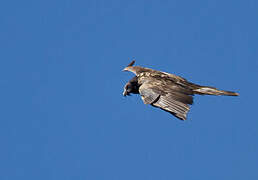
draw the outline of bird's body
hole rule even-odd
[[[132,93],[136,94],[140,94],[144,103],[157,107],[170,113],[182,120],[186,120],[186,115],[190,108],[189,105],[193,104],[193,94],[208,95],[217,95],[238,96],[238,93],[233,92],[229,91],[225,91],[219,90],[213,87],[206,86],[202,86],[192,83],[181,77],[168,73],[154,70],[149,68],[145,68],[138,66],[133,66],[134,61],[123,70],[133,72],[136,76],[127,83],[124,88],[123,96],[129,95]]]

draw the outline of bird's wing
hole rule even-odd
[[[192,104],[193,102],[193,98],[191,94],[187,94],[183,92],[178,91],[178,89],[177,85],[169,83],[169,84],[163,81],[163,82],[152,79],[151,81],[147,81],[142,84],[139,89],[139,92],[144,103],[146,104],[150,104],[155,107],[157,107],[168,112],[169,112],[178,118],[182,120],[186,120],[186,115],[190,108],[188,104]]]
[[[192,89],[199,88],[200,86],[196,84],[192,83],[188,81],[184,78],[183,77],[172,74],[165,72],[161,72],[160,70],[161,75],[159,75],[163,78],[169,79],[175,83],[183,87],[188,87],[186,88]]]

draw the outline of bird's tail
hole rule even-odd
[[[199,86],[199,87],[193,90],[193,91],[195,94],[206,95],[219,95],[234,96],[238,96],[239,94],[235,92],[229,91],[227,91],[219,90],[213,87],[203,86]]]

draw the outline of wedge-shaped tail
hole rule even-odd
[[[227,91],[219,90],[213,87],[204,86],[200,86],[200,87],[193,90],[194,93],[202,95],[219,95],[234,96],[238,96],[239,94],[235,92],[229,91]]]

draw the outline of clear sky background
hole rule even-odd
[[[0,6],[0,170],[0,180],[139,180],[242,180],[258,180],[258,120],[257,116],[258,62],[258,2],[254,0],[175,0],[153,1],[134,0],[128,1],[108,0],[46,0],[42,1],[28,0],[20,1],[1,1]],[[180,121],[168,113],[143,104],[139,96],[123,97],[122,93],[124,85],[134,74],[120,72],[133,58],[137,59],[135,64],[180,75],[193,82],[239,92],[240,97],[226,97],[196,96],[187,121]]]

